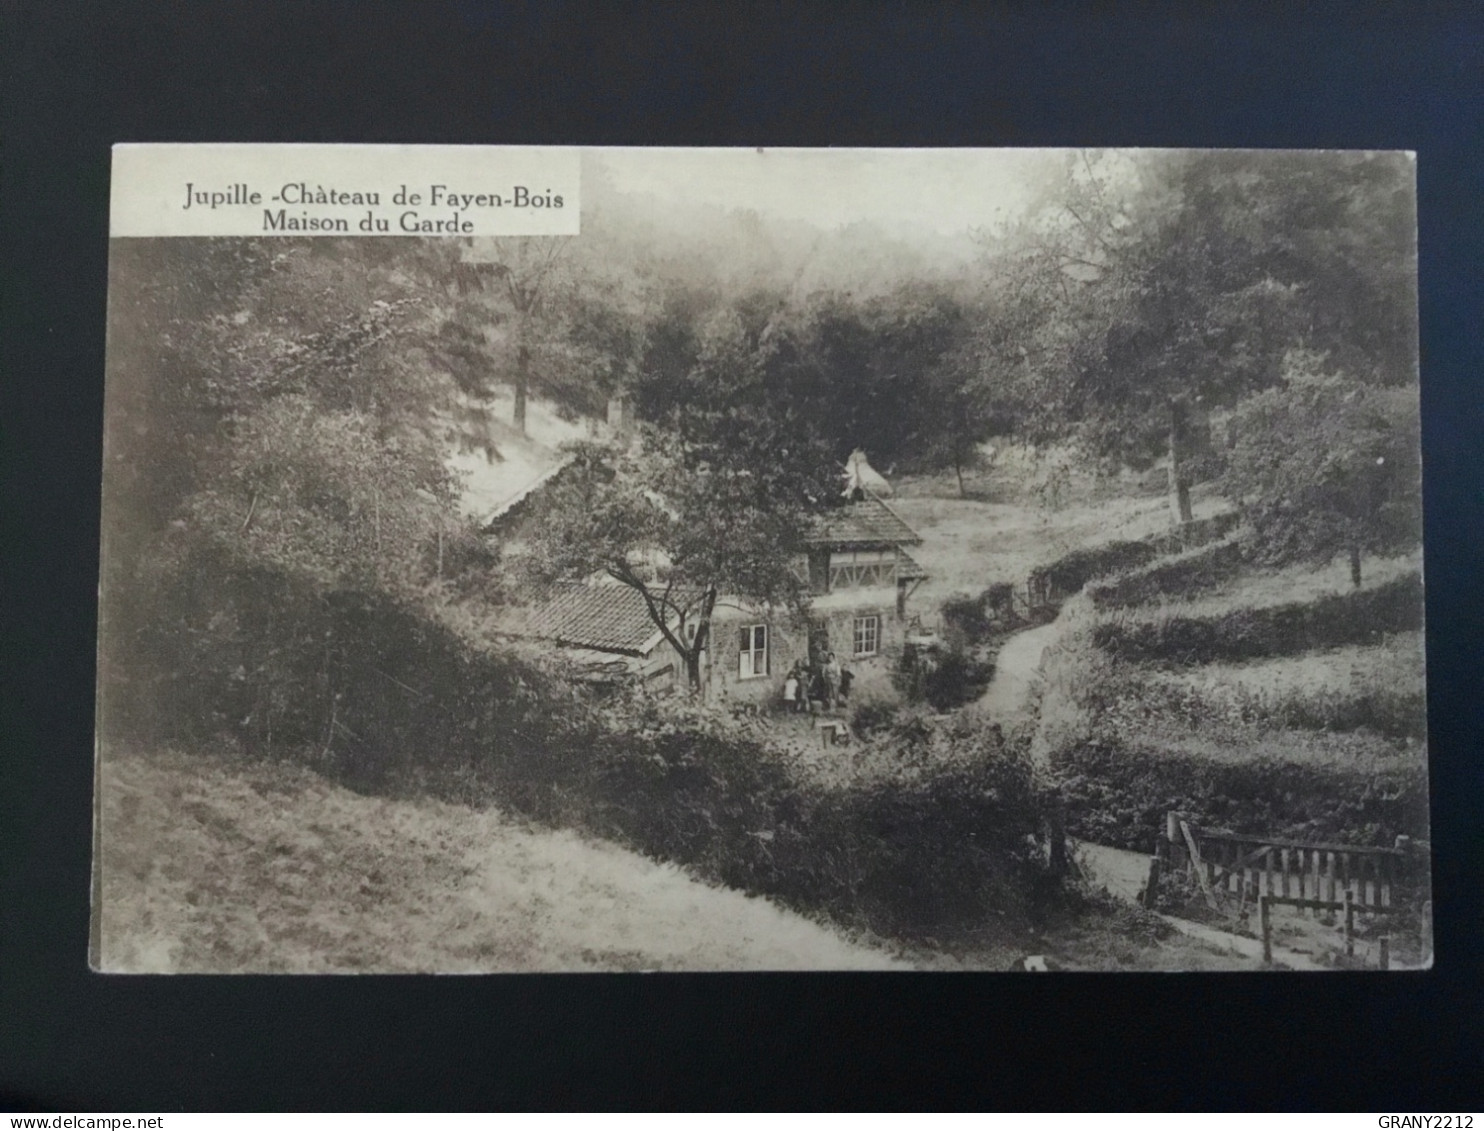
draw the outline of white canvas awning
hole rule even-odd
[[[870,465],[864,451],[858,448],[852,452],[845,466],[845,476],[846,484],[842,494],[848,498],[854,496],[856,491],[860,490],[881,497],[890,497],[893,493],[889,482]]]

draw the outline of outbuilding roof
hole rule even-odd
[[[630,586],[614,583],[570,583],[554,585],[544,598],[512,618],[506,629],[508,635],[552,641],[564,646],[632,656],[643,655],[652,649],[661,637],[642,594]]]

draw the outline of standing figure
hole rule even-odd
[[[834,708],[838,703],[842,670],[834,652],[828,652],[821,673],[824,686],[824,702],[827,710]]]
[[[797,667],[793,667],[786,675],[783,686],[783,699],[785,710],[792,713],[797,712],[800,688]]]
[[[855,677],[853,671],[848,668],[842,668],[840,678],[840,702],[842,706],[847,705],[852,683]]]
[[[822,710],[826,705],[826,688],[822,669],[814,668],[806,671],[806,681],[809,689],[808,694],[808,710],[812,715],[815,710],[814,703],[819,703]]]

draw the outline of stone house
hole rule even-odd
[[[909,598],[927,574],[906,550],[922,540],[883,499],[864,493],[817,516],[807,537],[807,557],[796,564],[802,577],[807,577],[811,597],[807,624],[799,625],[788,613],[764,610],[729,601],[719,602],[713,617],[712,642],[703,680],[706,699],[760,703],[778,700],[783,679],[796,662],[815,667],[829,651],[856,675],[852,695],[888,684],[891,660],[898,655],[910,625]]]
[[[807,619],[802,624],[792,610],[765,607],[730,596],[720,595],[713,612],[708,645],[700,663],[703,698],[714,703],[762,704],[780,701],[783,681],[795,664],[816,669],[830,651],[854,676],[852,696],[885,686],[913,621],[909,597],[928,574],[908,551],[922,540],[882,496],[890,494],[890,486],[857,451],[848,462],[844,495],[815,514],[805,538],[806,551],[791,564],[810,594]],[[509,617],[501,630],[507,636],[557,646],[586,679],[595,681],[640,680],[656,690],[687,687],[685,662],[654,623],[642,593],[606,577],[556,586]],[[523,505],[562,472],[556,465],[489,521],[486,528],[495,533],[505,521],[524,522]],[[667,626],[678,637],[679,625],[673,621]]]

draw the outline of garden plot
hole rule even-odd
[[[1088,602],[1068,606],[1063,615],[1064,635],[1048,653],[1037,750],[1064,779],[1070,831],[1092,842],[1149,852],[1166,811],[1175,810],[1231,832],[1358,844],[1390,844],[1397,835],[1427,836],[1427,802],[1420,620],[1421,596],[1416,556],[1369,561],[1366,582],[1355,591],[1345,561],[1319,569],[1251,570],[1188,602],[1097,610]]]

